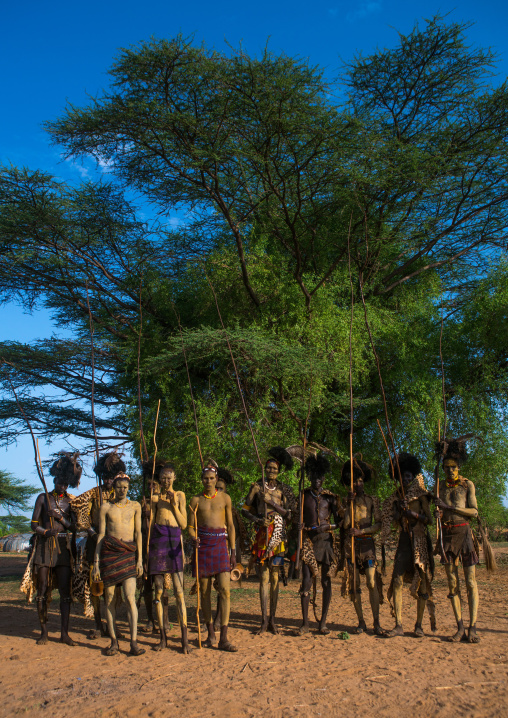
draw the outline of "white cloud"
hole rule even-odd
[[[381,4],[380,0],[368,0],[360,2],[356,8],[347,13],[346,18],[347,22],[355,22],[359,20],[362,20],[371,15],[378,13],[381,9]]]

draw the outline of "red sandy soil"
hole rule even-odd
[[[451,644],[444,639],[455,631],[443,568],[438,566],[434,589],[438,622],[437,635],[432,635],[426,618],[424,639],[415,639],[409,632],[415,621],[415,604],[406,591],[404,599],[404,624],[407,636],[390,639],[376,638],[371,633],[338,640],[337,631],[352,631],[356,623],[351,603],[341,598],[339,578],[335,582],[329,625],[333,632],[327,637],[316,634],[315,625],[308,636],[295,637],[300,612],[297,581],[280,591],[279,610],[281,635],[254,636],[259,617],[256,579],[249,579],[233,591],[230,638],[238,647],[238,653],[228,654],[215,649],[194,650],[189,657],[179,653],[178,628],[172,627],[169,649],[160,654],[149,650],[157,643],[157,636],[140,633],[140,645],[148,650],[142,657],[128,657],[129,642],[121,640],[121,654],[108,658],[100,652],[109,642],[105,637],[93,642],[85,637],[92,622],[82,616],[82,608],[75,605],[70,632],[79,645],[73,648],[58,643],[58,603],[56,594],[50,606],[50,644],[37,647],[38,625],[35,605],[27,606],[10,576],[19,576],[24,566],[24,556],[0,554],[0,596],[1,716],[51,714],[59,718],[151,716],[219,717],[254,716],[286,717],[293,716],[377,716],[389,718],[412,715],[422,718],[429,716],[508,716],[508,549],[495,549],[501,567],[495,576],[487,576],[484,566],[478,568],[480,607],[478,626],[481,644]],[[196,645],[194,597],[188,599],[191,642]],[[381,625],[390,629],[394,623],[387,603],[381,609]],[[123,609],[118,624],[125,637],[129,636]],[[140,614],[140,625],[145,616],[143,607]]]

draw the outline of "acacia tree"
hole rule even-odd
[[[7,472],[0,470],[0,506],[8,511],[8,515],[0,516],[0,533],[3,535],[13,532],[29,531],[30,525],[29,520],[18,512],[29,511],[28,501],[38,490],[15,478]]]
[[[151,41],[122,52],[111,70],[111,87],[86,108],[69,107],[63,117],[46,128],[69,156],[107,161],[115,182],[69,187],[42,173],[6,168],[2,174],[0,272],[5,297],[46,305],[73,334],[73,341],[52,339],[30,348],[7,343],[2,349],[5,369],[19,388],[39,392],[26,401],[41,431],[92,438],[87,402],[91,387],[87,292],[95,330],[98,425],[105,444],[114,438],[139,446],[137,376],[139,346],[141,416],[145,427],[152,427],[156,399],[162,397],[161,444],[191,473],[197,464],[193,423],[182,350],[183,339],[207,450],[249,476],[256,473],[249,435],[207,277],[215,288],[240,368],[242,389],[261,445],[300,441],[312,386],[309,438],[346,457],[349,428],[347,343],[350,308],[348,248],[350,244],[356,311],[353,326],[356,442],[379,465],[385,462],[375,420],[382,415],[378,382],[359,304],[361,279],[398,445],[429,457],[440,413],[439,306],[446,312],[444,360],[450,431],[488,434],[485,446],[499,456],[507,456],[503,418],[505,394],[491,389],[507,386],[504,349],[478,328],[497,314],[486,298],[507,273],[503,262],[507,223],[507,88],[489,86],[493,54],[465,46],[466,25],[445,24],[438,17],[400,40],[398,47],[350,62],[339,83],[327,82],[322,71],[301,60],[267,53],[254,59],[241,52],[225,55],[185,40]],[[134,191],[157,206],[159,223],[143,223],[121,190]],[[11,402],[4,398],[0,411],[10,422],[5,438],[22,429]],[[179,231],[169,230],[165,217],[186,210],[188,221]],[[456,339],[466,330],[472,336],[469,344]],[[482,312],[470,310],[482,296]],[[68,403],[52,397],[58,388]]]

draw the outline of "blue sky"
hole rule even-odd
[[[38,0],[26,0],[21,3],[4,3],[0,14],[2,30],[0,54],[2,68],[1,91],[3,110],[0,114],[0,162],[47,170],[68,181],[79,181],[87,169],[61,160],[58,148],[49,145],[41,123],[61,115],[67,101],[80,105],[107,85],[106,73],[119,49],[153,36],[170,38],[179,33],[195,36],[195,41],[227,51],[226,42],[234,46],[241,44],[249,54],[261,53],[268,39],[272,51],[311,58],[311,63],[326,67],[331,76],[340,68],[341,60],[348,61],[357,53],[369,54],[379,47],[389,47],[397,44],[397,31],[408,33],[416,22],[435,15],[450,13],[450,20],[475,22],[468,34],[471,44],[491,47],[500,54],[499,81],[508,74],[508,61],[506,53],[506,29],[508,25],[508,5],[500,1],[474,2],[470,0],[411,2],[397,0],[303,1],[263,0],[249,4],[230,1],[180,3],[155,0],[106,0],[75,4],[59,0],[43,3]],[[14,305],[1,307],[0,340],[29,341],[57,330],[45,312],[29,317]],[[7,451],[0,449],[0,466],[33,483],[37,483],[33,466],[31,444],[23,440]],[[92,486],[91,477],[83,477],[82,489]]]

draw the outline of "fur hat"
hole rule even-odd
[[[127,467],[116,451],[112,451],[100,456],[94,468],[94,473],[102,479],[109,478],[113,479],[118,473],[125,473]]]
[[[268,454],[268,458],[265,464],[272,460],[273,460],[279,465],[279,469],[283,467],[287,470],[293,469],[293,459],[286,449],[280,446],[276,446],[269,449]]]
[[[466,446],[466,438],[461,437],[457,439],[450,439],[446,441],[439,442],[436,448],[442,457],[443,462],[447,459],[453,459],[461,467],[467,460],[468,456]]]
[[[313,477],[318,478],[324,477],[330,470],[330,463],[324,454],[320,452],[317,456],[312,456],[308,457],[305,463],[305,473],[312,479]]]
[[[397,462],[400,469],[401,474],[408,470],[414,477],[421,473],[421,464],[417,457],[406,452],[400,452],[396,458],[392,458],[392,463],[389,465],[388,470],[389,475],[393,480],[392,464],[394,470],[397,471]]]
[[[218,469],[218,479],[222,480],[228,486],[233,484],[234,483],[234,479],[232,475],[226,468],[220,467]]]
[[[360,459],[353,457],[353,479],[363,479],[364,484],[370,482],[375,476],[375,471],[372,466]],[[341,472],[341,482],[346,486],[351,486],[351,461],[344,462]]]
[[[82,471],[82,467],[78,460],[79,452],[72,453],[71,452],[59,452],[59,457],[52,465],[50,469],[50,474],[56,479],[64,480],[70,488],[77,488],[79,485]]]

